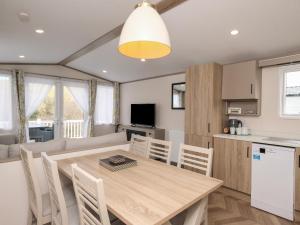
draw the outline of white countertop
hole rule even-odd
[[[238,135],[222,134],[218,134],[213,136],[219,138],[224,138],[238,140],[252,142],[266,144],[284,146],[289,147],[300,148],[300,140],[296,140],[284,138],[276,137],[259,136],[253,135],[244,136]]]

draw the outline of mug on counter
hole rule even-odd
[[[231,135],[235,135],[236,129],[235,127],[230,127],[230,133]]]
[[[241,134],[247,136],[245,135],[249,135],[249,131],[248,127],[242,127]]]

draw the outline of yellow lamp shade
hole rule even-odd
[[[168,32],[164,23],[162,19],[155,9],[147,2],[143,2],[137,7],[129,17],[124,25],[120,38],[119,45],[119,50],[123,55],[134,58],[145,59],[151,59],[160,58],[168,55],[171,51],[171,46]]]

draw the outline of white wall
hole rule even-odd
[[[283,137],[300,139],[300,119],[288,119],[279,117],[280,101],[280,80],[279,67],[272,67],[270,68],[264,68],[262,72],[262,100],[261,117],[247,117],[249,118],[240,117],[237,119],[241,119],[244,123],[244,124],[250,128],[253,134],[262,135]]]
[[[121,92],[120,104],[121,108],[121,115],[120,119],[121,123],[126,125],[130,124],[130,110],[131,104],[144,103],[156,103],[156,127],[166,129],[166,139],[173,141],[169,138],[176,137],[177,141],[183,142],[184,136],[184,110],[171,110],[171,87],[172,83],[183,82],[185,81],[185,74],[180,74],[178,75],[168,76],[164,77],[140,81],[129,83],[121,84],[120,92]],[[174,162],[176,158],[176,153],[172,158]],[[177,144],[174,148],[177,150]]]

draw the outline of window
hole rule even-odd
[[[0,130],[12,130],[13,126],[13,119],[12,100],[12,75],[8,73],[2,72],[0,70],[0,101],[1,105],[0,112]]]
[[[281,116],[294,117],[300,118],[300,67],[298,66],[289,66],[282,70],[282,82],[281,82],[283,86],[281,106]]]
[[[95,124],[112,124],[113,122],[113,96],[114,90],[113,86],[103,84],[99,84],[97,87],[96,105],[95,112]]]
[[[89,105],[88,88],[88,82],[69,79],[55,79],[32,74],[26,74],[25,79],[25,100],[26,114],[29,126],[27,138],[36,142],[43,142],[48,141],[56,137],[75,138],[87,137]]]

